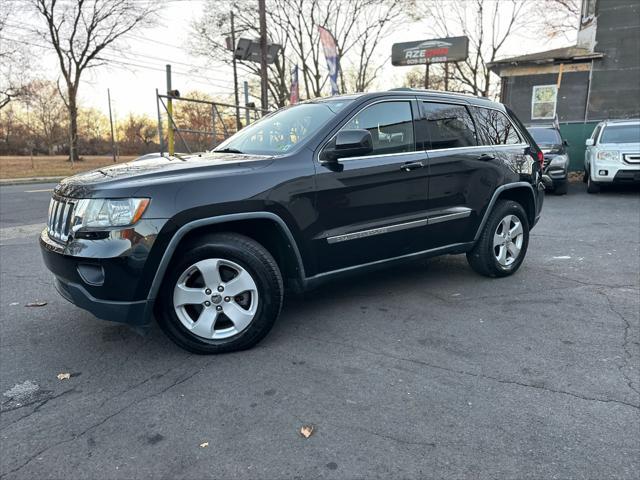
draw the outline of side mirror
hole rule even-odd
[[[587,138],[589,139],[586,139],[585,145],[588,146],[593,146],[594,144],[594,140],[591,138]]]
[[[565,139],[563,139],[563,142],[562,142],[565,147],[569,147],[569,142]]]
[[[373,152],[373,146],[372,135],[368,130],[362,129],[341,130],[336,136],[334,144],[326,147],[323,153],[322,160],[329,162],[334,162],[341,158],[360,156],[366,155]]]

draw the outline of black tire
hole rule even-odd
[[[585,168],[583,174],[583,180],[582,178],[583,183],[587,184],[587,179],[589,174],[587,170]]]
[[[495,205],[482,231],[479,239],[473,249],[466,254],[470,266],[479,274],[490,277],[503,277],[508,276],[516,272],[524,260],[528,246],[529,236],[529,226],[527,216],[523,208],[519,203],[509,200],[499,200]],[[522,225],[523,233],[523,242],[518,256],[510,265],[504,266],[499,263],[494,253],[493,238],[499,224],[507,215],[512,215],[516,216]]]
[[[587,177],[587,192],[591,194],[594,194],[600,192],[600,185],[592,180],[590,175],[588,172]]]
[[[554,185],[554,189],[553,191],[554,195],[563,195],[567,194],[568,190],[568,181],[565,180],[564,182],[558,183]]]
[[[184,349],[197,354],[213,354],[230,352],[251,348],[267,335],[279,315],[283,301],[283,280],[277,264],[273,257],[262,245],[250,238],[236,233],[217,233],[206,235],[187,245],[179,257],[170,266],[165,277],[158,299],[156,311],[159,325],[171,340]],[[242,267],[253,279],[257,288],[259,299],[254,317],[245,329],[229,338],[221,339],[206,339],[191,332],[183,325],[175,311],[173,301],[173,291],[181,275],[197,262],[213,258],[218,258],[230,261]]]

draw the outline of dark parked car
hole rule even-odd
[[[284,108],[241,130],[212,152],[186,157],[159,157],[104,168],[65,179],[54,190],[47,227],[40,238],[45,264],[55,275],[57,289],[66,299],[100,317],[144,329],[155,315],[162,329],[180,346],[196,353],[215,353],[251,347],[267,334],[281,310],[285,289],[298,293],[333,278],[427,256],[465,253],[472,268],[485,276],[500,277],[514,273],[524,261],[531,230],[539,218],[545,192],[541,180],[542,153],[514,114],[499,103],[463,95],[405,89],[394,91],[319,99]]]
[[[557,195],[563,195],[567,193],[568,189],[568,170],[570,162],[567,148],[568,142],[562,139],[559,129],[555,126],[551,124],[545,125],[536,124],[528,127],[529,132],[535,141],[542,150],[544,155],[543,180],[546,186]]]

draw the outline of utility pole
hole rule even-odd
[[[444,90],[447,91],[448,91],[449,70],[449,62],[445,62],[444,69]]]
[[[171,157],[175,153],[174,148],[174,131],[172,126],[173,118],[173,107],[171,98],[173,95],[171,81],[171,65],[167,63],[166,68],[166,73],[167,99],[168,130],[167,132],[168,142],[168,153]]]
[[[260,48],[261,52],[260,65],[261,87],[261,106],[264,114],[268,108],[267,62],[267,48],[266,13],[265,0],[258,0],[260,34]]]
[[[429,89],[429,83],[430,69],[430,65],[428,62],[424,65],[426,65],[425,70],[425,78],[424,85],[425,89]]]
[[[156,94],[157,119],[158,125],[157,127],[160,151],[161,157],[164,153],[164,144],[162,127],[162,123],[160,107],[160,101],[158,89],[156,88],[155,94]]]
[[[236,107],[235,106],[236,116],[236,129],[239,130],[243,127],[242,126],[240,118],[239,99],[237,69],[235,51],[236,45],[235,32],[234,19],[234,15],[233,11],[230,12],[231,32],[231,43],[233,59],[232,60],[233,68],[234,90],[234,96]]]
[[[245,107],[248,107],[249,99],[249,86],[247,81],[243,82],[244,97],[244,101]],[[245,111],[245,123],[247,127],[250,123],[250,112],[248,108],[246,108]]]
[[[116,163],[116,151],[115,147],[114,130],[112,115],[111,101],[110,94],[110,89],[108,89],[108,100],[109,118],[110,124],[111,138],[111,142],[112,152],[113,162]]]

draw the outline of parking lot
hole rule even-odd
[[[445,256],[335,283],[300,298],[288,298],[282,315],[271,334],[253,350],[213,357],[191,355],[174,346],[156,327],[144,338],[121,326],[101,321],[69,304],[54,291],[51,276],[42,263],[36,237],[45,219],[51,185],[0,186],[1,432],[1,478],[391,478],[635,478],[640,467],[640,341],[640,196],[637,191],[617,189],[590,196],[579,182],[563,197],[547,196],[540,224],[533,230],[526,262],[514,277],[492,280],[474,274],[463,256]],[[303,425],[314,425],[313,435],[306,440],[298,433]],[[33,301],[47,302],[42,307],[25,307]],[[70,379],[58,380],[59,373],[70,373]]]

